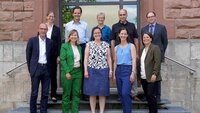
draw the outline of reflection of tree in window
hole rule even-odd
[[[96,2],[96,0],[80,0],[80,2]]]
[[[62,24],[64,24],[72,20],[73,18],[73,17],[71,13],[72,12],[72,8],[76,6],[77,4],[74,2],[77,0],[62,0]],[[81,0],[78,2],[96,2],[96,0]],[[71,6],[65,4],[67,3],[71,3],[69,2],[74,3],[74,6]],[[64,36],[64,31],[63,29],[62,35]]]
[[[72,20],[72,18],[73,18],[71,13],[72,9],[74,6],[70,6],[66,5],[65,4],[69,2],[73,2],[72,3],[76,1],[77,0],[63,0],[62,3],[63,7],[62,5],[62,23],[66,23]],[[96,0],[81,0],[78,2],[96,2]],[[76,5],[78,4],[73,4]]]

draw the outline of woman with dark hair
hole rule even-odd
[[[82,60],[81,48],[80,45],[78,43],[79,38],[77,30],[74,29],[69,32],[68,40],[67,43],[62,44],[62,45],[60,53],[61,72],[61,82],[63,87],[62,104],[62,113],[69,113],[70,105],[70,97],[72,98],[71,103],[71,112],[74,113],[78,113],[79,104],[80,98],[80,92],[82,80],[82,64],[81,66]]]
[[[116,75],[116,80],[118,93],[123,109],[123,113],[130,113],[132,112],[131,93],[132,83],[135,82],[133,81],[138,82],[134,80],[134,75],[136,72],[136,51],[135,46],[131,43],[129,43],[128,31],[126,28],[121,28],[119,32],[118,31],[119,41],[119,45],[115,46],[114,53],[114,80]]]
[[[91,113],[95,113],[96,103],[96,96],[100,97],[99,98],[100,113],[104,113],[105,104],[106,96],[109,96],[110,92],[109,91],[109,78],[113,77],[112,76],[112,67],[110,51],[109,44],[103,41],[101,41],[102,35],[101,30],[99,27],[95,27],[97,28],[94,28],[93,33],[94,41],[88,42],[86,45],[85,51],[84,68],[84,75],[85,79],[84,80],[84,94],[89,95],[90,106],[91,108]]]
[[[141,56],[140,59],[140,66],[141,82],[142,86],[148,102],[149,109],[149,113],[157,113],[157,101],[155,96],[154,96],[156,88],[156,82],[160,81],[161,79],[160,73],[161,61],[160,49],[159,48],[157,45],[152,44],[153,36],[150,32],[147,32],[143,34],[142,38],[142,42],[144,46],[142,50]]]
[[[58,27],[54,24],[55,18],[54,12],[51,11],[47,13],[46,19],[46,23],[48,27],[48,29],[47,34],[46,34],[48,38],[52,40],[54,45],[54,51],[53,51],[55,55],[53,58],[52,62],[51,77],[51,100],[54,102],[58,101],[57,100],[57,92],[56,94],[57,86],[57,64],[61,63],[60,62],[59,54],[60,55],[61,39],[60,28]]]

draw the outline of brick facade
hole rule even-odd
[[[162,97],[170,100],[174,105],[178,105],[183,106],[192,111],[192,113],[197,113],[200,111],[199,104],[200,106],[200,101],[198,97],[200,96],[200,73],[199,69],[200,65],[200,52],[198,51],[200,47],[200,41],[194,40],[183,40],[182,38],[186,39],[191,38],[200,38],[200,0],[140,0],[140,28],[147,24],[145,15],[148,11],[152,10],[156,12],[159,23],[166,25],[168,32],[168,37],[175,40],[170,40],[166,55],[167,56],[176,60],[177,61],[192,67],[198,72],[195,75],[191,75],[188,69],[169,61],[166,66],[162,66],[162,74],[163,78],[162,87]],[[26,40],[30,37],[36,35],[37,31],[37,28],[40,23],[45,21],[47,11],[51,10],[55,11],[56,15],[56,24],[58,25],[59,21],[58,17],[59,13],[59,5],[58,0],[0,0],[0,90],[0,112],[5,109],[5,111],[10,110],[17,107],[26,105],[29,99],[30,93],[30,79],[26,65],[23,65],[21,68],[16,70],[9,75],[5,75],[5,73],[17,66],[25,62],[25,52]],[[173,39],[175,38],[180,38],[177,40]]]
[[[58,26],[59,20],[59,0],[0,0],[0,27],[1,25],[0,32],[0,40],[12,41],[20,41],[27,40],[31,36],[36,35],[37,27],[40,23],[45,21],[46,14],[49,10],[53,9],[56,13],[56,23]],[[200,38],[200,26],[199,22],[200,12],[200,0],[147,0],[140,0],[140,18],[141,22],[140,28],[147,24],[145,15],[148,11],[152,10],[157,13],[158,22],[166,25],[168,31],[168,35],[169,39],[180,38],[185,38],[183,39],[192,38]]]
[[[45,19],[47,11],[53,9],[56,13],[57,16],[58,14],[58,4],[59,4],[57,0],[0,0],[0,27],[0,40],[3,41],[21,41],[26,40],[30,37],[35,35],[37,32],[37,28],[40,22],[45,22]]]
[[[165,11],[164,11],[166,19],[170,19],[174,20],[175,28],[175,37],[178,38],[185,38],[183,39],[192,38],[200,38],[200,22],[199,24],[200,18],[200,0],[164,0],[164,7]]]

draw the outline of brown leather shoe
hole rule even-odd
[[[140,99],[136,96],[132,96],[132,99],[135,101],[140,101]]]

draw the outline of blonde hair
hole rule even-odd
[[[70,43],[71,42],[70,37],[73,33],[76,33],[79,40],[79,38],[78,31],[74,29],[72,29],[69,33],[67,43]],[[79,41],[78,39],[75,43],[75,45],[78,45]]]
[[[103,16],[105,20],[105,13],[101,12],[97,14],[97,19],[98,17],[99,16]]]

